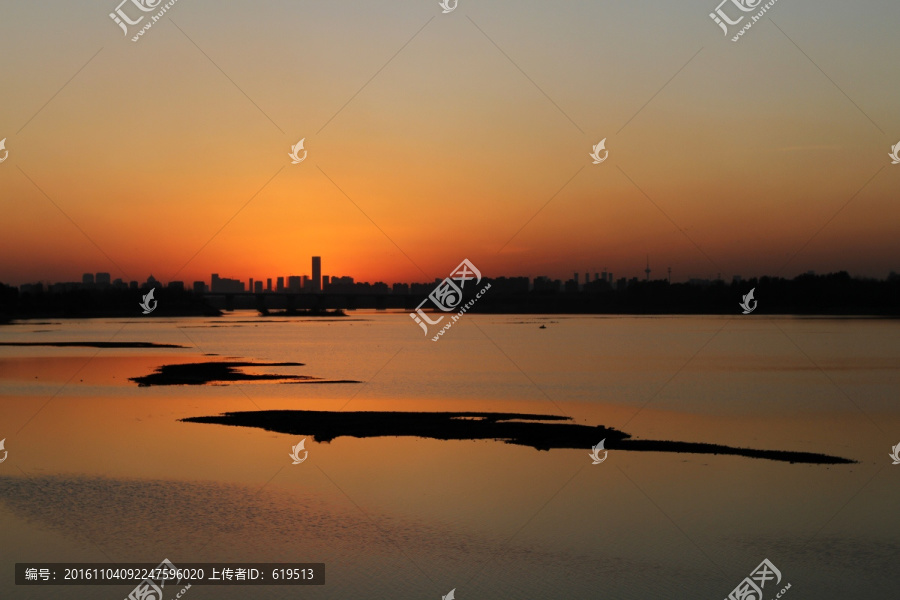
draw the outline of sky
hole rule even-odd
[[[612,271],[616,277],[642,276],[648,258],[655,278],[671,267],[672,279],[838,272],[881,278],[900,267],[900,168],[887,156],[900,139],[900,63],[895,57],[900,4],[892,1],[780,0],[735,43],[709,17],[717,1],[460,2],[446,15],[436,1],[278,1],[230,3],[179,0],[135,42],[111,20],[118,1],[0,2],[0,136],[10,154],[0,167],[0,282],[77,281],[84,272],[107,272],[127,280],[207,280],[212,272],[244,280],[310,274],[310,255],[323,256],[323,273],[371,281],[432,281],[468,258],[486,275],[571,277],[573,273]],[[292,165],[288,152],[303,138],[306,160]],[[596,165],[589,154],[603,138],[609,155]],[[129,0],[122,8],[134,18],[142,13]]]

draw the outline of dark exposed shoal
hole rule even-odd
[[[649,440],[632,440],[630,434],[612,428],[565,423],[570,418],[560,416],[510,413],[460,412],[343,412],[278,410],[274,411],[229,412],[218,416],[192,417],[182,421],[260,428],[269,431],[294,435],[308,435],[321,442],[329,442],[341,436],[358,437],[409,436],[445,440],[465,440],[488,439],[545,450],[556,449],[582,449],[586,451],[605,438],[607,450],[620,450],[732,455],[795,463],[818,464],[851,464],[857,461],[817,453],[739,448],[715,444]]]
[[[128,378],[141,386],[184,385],[202,385],[219,382],[254,381],[269,381],[283,383],[360,383],[352,380],[328,380],[312,376],[279,374],[249,374],[240,369],[244,367],[289,367],[304,366],[304,363],[292,362],[213,361],[207,362],[164,365],[156,369],[154,373],[144,376]]]
[[[149,342],[113,342],[91,341],[80,341],[76,342],[0,342],[0,346],[41,346],[64,347],[82,347],[105,348],[186,348],[188,347],[176,344],[168,344]]]

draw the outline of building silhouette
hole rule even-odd
[[[313,256],[312,259],[312,271],[313,287],[313,291],[317,293],[322,290],[323,283],[321,271],[321,257]]]
[[[533,290],[536,292],[559,292],[562,284],[560,280],[553,280],[546,276],[537,276],[533,282]]]
[[[220,278],[216,272],[211,275],[211,280],[210,291],[214,293],[238,293],[244,291],[244,283],[238,280],[226,278]]]

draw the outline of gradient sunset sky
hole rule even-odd
[[[647,254],[657,278],[671,265],[674,278],[838,271],[879,278],[900,267],[900,169],[887,155],[900,140],[900,3],[893,1],[781,0],[735,44],[709,18],[717,0],[528,2],[459,0],[457,10],[443,15],[437,0],[220,2],[180,0],[135,44],[108,17],[119,1],[52,2],[5,2],[1,9],[0,135],[10,155],[0,166],[0,282],[73,281],[84,272],[109,271],[115,279],[208,280],[211,272],[242,279],[310,274],[310,255],[323,256],[323,273],[373,281],[431,281],[468,258],[486,275],[569,276],[608,269],[617,276],[641,276]],[[605,137],[610,156],[603,164],[591,165],[590,148]],[[287,152],[303,137],[309,157],[293,166]]]

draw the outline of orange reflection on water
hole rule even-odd
[[[205,357],[142,354],[133,356],[105,356],[101,355],[22,357],[8,357],[0,358],[0,381],[44,383],[64,383],[72,379],[72,384],[84,383],[94,385],[136,385],[127,378],[148,374],[160,365],[193,362],[197,362],[206,359]]]

